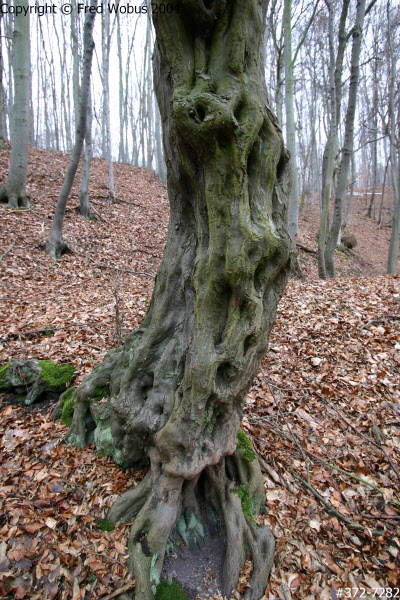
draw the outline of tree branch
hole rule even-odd
[[[308,23],[307,24],[302,37],[294,53],[292,60],[292,64],[294,67],[297,57],[298,53],[300,49],[304,42],[310,27],[314,19],[319,2],[319,0],[316,1],[313,12]]]

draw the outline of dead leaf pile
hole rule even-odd
[[[256,518],[272,527],[277,543],[276,558],[264,600],[326,600],[340,596],[339,588],[366,589],[364,598],[373,597],[373,589],[399,587],[400,461],[400,276],[369,278],[341,278],[331,281],[290,282],[279,306],[277,320],[263,366],[248,395],[244,415],[244,426],[258,452],[265,475],[266,503],[264,513]],[[60,153],[31,149],[28,183],[32,204],[31,211],[10,211],[0,205],[0,267],[2,271],[0,298],[0,360],[3,365],[12,357],[50,358],[60,363],[73,361],[81,380],[116,342],[116,326],[124,337],[142,321],[148,307],[167,232],[168,206],[165,189],[148,170],[115,164],[116,205],[108,205],[107,164],[94,160],[89,194],[98,222],[87,221],[77,213],[78,185],[74,187],[67,211],[63,234],[71,251],[56,263],[42,251],[50,230],[55,203],[70,158]],[[0,427],[0,594],[6,598],[68,600],[103,598],[131,583],[126,565],[129,524],[107,533],[98,526],[118,494],[140,481],[143,472],[123,472],[108,459],[98,457],[91,446],[79,451],[63,443],[67,428],[51,421],[46,405],[28,410],[16,405],[2,404]],[[248,560],[233,598],[243,598],[252,567]],[[299,234],[303,244],[312,245],[315,235],[307,226],[305,213]],[[373,273],[380,272],[385,240],[375,225],[379,249]],[[10,153],[0,150],[0,183],[5,180]],[[363,254],[355,262],[340,258],[350,273],[359,271]],[[355,211],[353,224],[360,232],[363,224]],[[310,255],[307,269],[315,275],[315,259]],[[370,266],[375,258],[370,254],[364,257]],[[373,246],[373,234],[369,232],[369,246]]]

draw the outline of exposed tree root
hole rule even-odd
[[[7,202],[7,208],[17,209],[20,208],[29,208],[30,204],[29,197],[25,194],[18,196],[18,194],[9,194],[5,185],[0,189],[0,202]]]
[[[46,252],[49,256],[55,260],[58,260],[61,256],[69,251],[69,249],[67,244],[62,238],[60,242],[49,241],[46,245]]]
[[[95,428],[94,420],[89,410],[90,404],[90,399],[96,396],[96,390],[105,386],[110,382],[111,374],[117,364],[122,352],[122,348],[118,348],[109,352],[104,359],[104,361],[87,376],[76,391],[75,408],[71,427],[67,437],[68,441],[82,448],[89,442],[88,436]]]
[[[111,509],[108,516],[113,522],[130,520],[137,513],[131,529],[129,543],[130,567],[136,579],[135,598],[139,600],[153,600],[157,586],[163,577],[162,571],[165,555],[173,555],[176,560],[169,559],[169,565],[173,564],[174,578],[193,598],[197,595],[197,588],[191,584],[196,578],[194,573],[188,576],[188,568],[193,562],[193,572],[199,564],[203,564],[222,574],[220,578],[221,590],[228,598],[237,585],[241,569],[246,559],[246,551],[250,550],[253,562],[253,573],[250,587],[244,596],[245,600],[259,600],[265,590],[274,555],[274,539],[269,529],[257,525],[252,514],[258,512],[265,500],[262,476],[257,459],[248,463],[240,449],[234,455],[221,460],[217,465],[206,467],[201,474],[190,480],[164,473],[156,451],[151,454],[151,469],[141,484],[121,496]],[[206,562],[210,554],[210,546],[218,538],[223,541],[224,551],[220,557],[224,564],[218,565]],[[203,579],[207,576],[204,568]],[[186,549],[182,552],[182,543]]]

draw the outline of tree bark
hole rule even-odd
[[[86,127],[85,138],[85,145],[83,166],[82,173],[82,178],[79,198],[80,200],[80,214],[88,219],[96,220],[90,209],[88,189],[89,187],[90,167],[93,153],[92,142],[92,119],[93,117],[91,91],[89,86],[88,100],[87,105]]]
[[[0,148],[5,148],[5,140],[7,140],[7,129],[6,106],[6,95],[3,83],[3,76],[4,68],[3,57],[2,44],[0,44]],[[0,39],[2,35],[2,19],[4,15],[0,14]]]
[[[105,144],[106,158],[108,163],[109,181],[109,201],[111,204],[115,202],[114,179],[113,174],[112,151],[111,125],[110,102],[109,72],[111,40],[110,21],[110,15],[107,2],[102,0],[104,11],[102,17],[102,76],[103,98],[103,114],[102,119],[105,129]]]
[[[11,151],[9,172],[5,184],[0,191],[0,201],[7,202],[7,206],[11,208],[25,207],[29,206],[29,200],[26,194],[26,185],[30,129],[30,94],[31,90],[30,81],[31,77],[30,66],[30,49],[29,14],[16,14],[14,22],[13,43],[14,101],[12,115],[11,140],[12,149]],[[28,8],[28,0],[21,0],[20,6]]]
[[[319,277],[323,279],[328,277],[325,255],[326,243],[329,229],[328,226],[329,206],[331,195],[332,180],[334,172],[334,167],[336,150],[338,143],[337,136],[341,110],[343,61],[347,40],[345,29],[346,22],[350,0],[342,0],[342,9],[339,23],[337,55],[335,61],[335,55],[333,37],[334,8],[330,0],[325,0],[329,14],[329,38],[330,60],[329,75],[330,97],[330,120],[328,138],[324,150],[322,166],[322,182],[321,203],[322,207],[318,243],[318,261]]]
[[[228,597],[236,584],[249,547],[253,561],[251,585],[244,597],[249,600],[259,600],[264,593],[273,559],[274,540],[269,529],[256,526],[250,510],[243,509],[241,501],[246,494],[255,512],[265,500],[258,460],[248,462],[236,441],[246,394],[265,354],[278,302],[287,280],[290,240],[286,225],[287,205],[290,193],[291,165],[277,122],[268,107],[260,49],[267,2],[241,0],[204,2],[185,0],[174,14],[155,14],[156,43],[153,61],[157,98],[162,119],[168,176],[168,190],[171,210],[167,246],[157,275],[151,305],[141,328],[128,336],[123,346],[111,351],[103,361],[82,383],[75,394],[75,408],[68,441],[82,447],[93,439],[99,451],[126,467],[149,457],[151,467],[144,481],[121,496],[108,515],[114,521],[131,519],[136,513],[129,540],[130,566],[136,578],[135,599],[152,600],[161,575],[167,548],[184,530],[189,554],[197,546],[206,560],[213,540],[203,540],[209,531],[225,545],[222,579],[223,593]],[[109,384],[109,400],[98,405],[92,401],[97,388]]]
[[[118,12],[116,16],[117,22],[117,52],[118,56],[119,78],[119,114],[120,124],[119,153],[118,157],[119,162],[126,162],[125,153],[124,135],[126,111],[126,106],[124,106],[123,72],[123,64],[122,45],[121,34],[120,13]],[[129,67],[127,65],[127,70]]]
[[[79,83],[80,71],[80,45],[79,41],[80,37],[78,33],[78,22],[76,17],[77,13],[77,4],[76,0],[71,0],[72,10],[70,20],[70,28],[72,47],[73,68],[72,75],[73,100],[75,120],[75,131],[79,121],[80,99],[81,92]]]
[[[291,0],[284,0],[283,26],[284,32],[284,55],[285,77],[285,100],[286,122],[286,130],[287,146],[292,158],[293,168],[293,182],[290,201],[289,212],[289,231],[291,238],[291,248],[292,252],[296,252],[296,246],[298,226],[299,196],[298,175],[296,145],[296,130],[294,116],[294,62],[292,58],[291,5]]]
[[[373,79],[373,90],[372,113],[372,117],[371,119],[373,126],[372,134],[374,138],[372,145],[372,156],[373,178],[373,183],[371,199],[368,209],[367,217],[372,218],[372,209],[374,209],[374,219],[375,217],[375,201],[377,181],[378,155],[378,108],[379,104],[378,89],[378,81],[377,74],[378,68],[377,41],[375,37],[374,42],[374,56]]]
[[[89,96],[91,74],[92,58],[94,45],[93,38],[93,32],[94,20],[96,13],[87,12],[85,17],[84,34],[83,68],[82,75],[79,116],[71,159],[57,203],[51,229],[49,241],[46,246],[46,252],[55,259],[59,258],[64,251],[68,248],[62,238],[62,230],[66,206],[69,194],[71,190],[81,155],[86,131],[87,107]],[[90,0],[90,7],[97,7],[97,0]]]
[[[390,135],[390,153],[391,171],[394,200],[392,222],[392,227],[388,258],[388,274],[396,274],[397,268],[397,262],[399,253],[400,215],[400,162],[396,145],[396,128],[400,123],[400,119],[398,114],[398,121],[396,124],[396,117],[394,100],[396,76],[396,58],[393,46],[392,29],[395,29],[391,24],[390,1],[387,5],[388,33],[389,58],[390,70],[389,95],[389,113]]]

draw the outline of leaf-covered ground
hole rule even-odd
[[[271,526],[277,541],[276,559],[264,600],[317,599],[340,598],[340,588],[354,588],[350,594],[372,598],[376,588],[399,588],[400,462],[400,276],[341,278],[324,283],[312,277],[317,272],[313,255],[305,252],[303,265],[310,278],[303,282],[291,281],[280,305],[269,351],[246,401],[244,426],[259,453],[265,476],[267,499],[264,514],[257,518]],[[107,202],[107,164],[94,160],[90,197],[99,221],[88,222],[76,213],[78,187],[69,202],[63,234],[72,251],[56,263],[42,251],[48,237],[54,206],[69,159],[62,154],[31,150],[28,186],[33,205],[30,212],[10,211],[0,205],[0,364],[5,364],[12,357],[49,358],[57,362],[73,362],[82,378],[117,342],[117,333],[122,337],[141,322],[147,309],[166,237],[169,210],[165,188],[146,170],[115,164],[115,187],[120,203],[110,206]],[[110,599],[125,589],[129,595],[134,586],[125,564],[129,524],[112,531],[104,531],[106,513],[118,494],[139,481],[144,472],[123,472],[108,459],[98,457],[91,446],[79,451],[63,443],[66,428],[50,419],[48,402],[24,409],[2,393],[0,432],[0,597],[11,598],[73,600]],[[376,253],[337,256],[343,274],[383,274],[389,234],[368,221],[369,246],[378,239]],[[316,243],[311,207],[302,219],[300,242],[309,247]],[[5,179],[10,153],[0,151],[0,182]],[[247,562],[235,598],[242,598],[251,566]],[[363,224],[355,212],[353,226],[359,239]],[[209,579],[210,597],[220,598]]]

